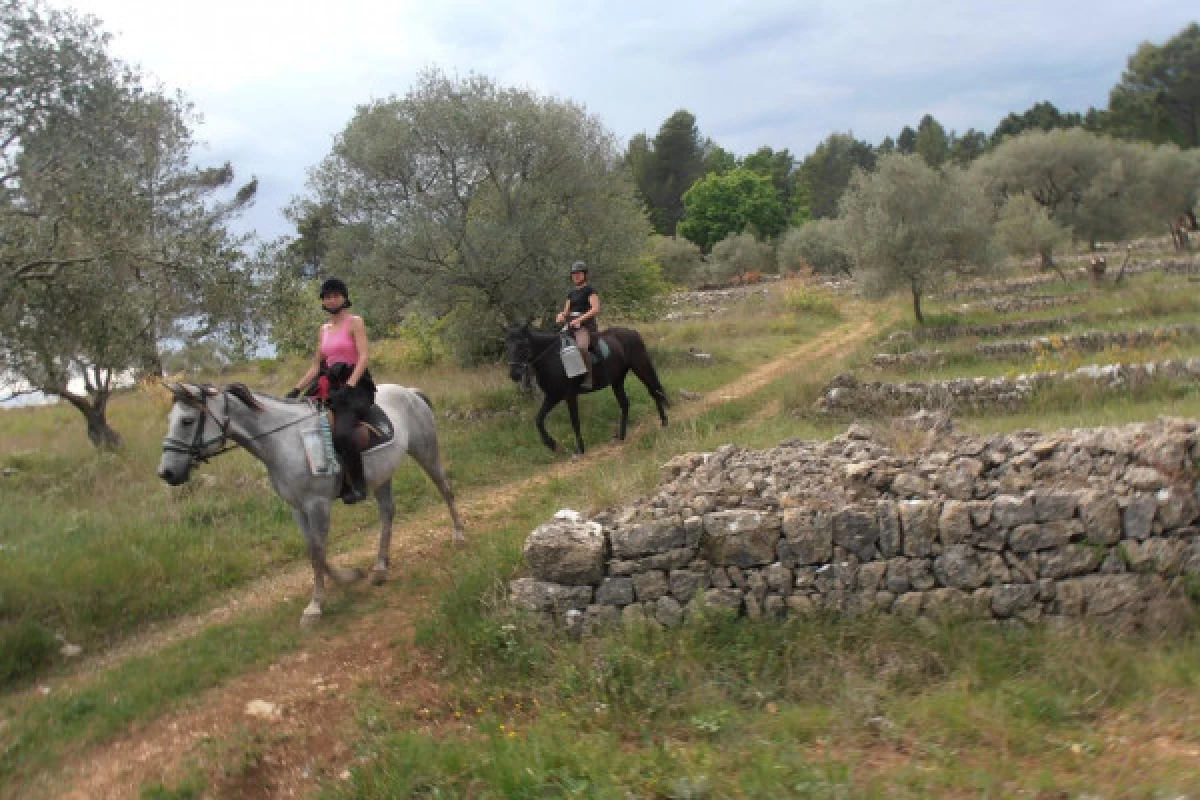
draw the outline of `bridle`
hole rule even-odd
[[[196,398],[190,391],[184,390],[176,396],[176,401],[201,412],[191,443],[169,436],[164,437],[162,448],[164,452],[174,452],[188,455],[192,466],[201,463],[206,463],[211,459],[235,449],[239,446],[236,442],[229,442],[229,433],[231,419],[227,408],[224,422],[208,407],[208,398],[215,395],[208,395],[202,387],[200,398]],[[250,441],[256,440],[311,419],[321,412],[315,410],[312,415],[293,420],[270,430],[245,438]],[[210,418],[220,431],[219,435],[204,441],[205,421]],[[225,392],[216,392],[224,397],[228,407],[228,397]]]
[[[553,346],[548,344],[542,352],[535,356],[531,356],[524,360],[514,360],[510,359],[508,363],[510,367],[521,367],[523,376],[527,376],[531,367],[553,351]],[[528,331],[522,331],[522,343],[526,352],[532,353],[533,347],[533,340]]]
[[[177,401],[201,412],[191,443],[167,435],[163,441],[163,451],[181,453],[189,456],[191,464],[204,463],[217,456],[236,448],[237,444],[228,442],[230,419],[228,413],[223,424],[208,406],[207,395],[202,394],[199,401],[188,392],[185,399],[177,394]],[[220,431],[218,436],[205,441],[204,436],[205,422],[210,417]],[[228,404],[228,398],[224,401]]]

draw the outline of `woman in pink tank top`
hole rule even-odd
[[[361,454],[353,434],[356,423],[364,417],[374,403],[375,385],[367,368],[368,356],[368,339],[362,318],[348,312],[351,304],[347,287],[340,279],[330,278],[321,285],[320,294],[323,309],[331,315],[330,321],[322,325],[313,362],[300,381],[288,394],[289,398],[318,393],[318,376],[328,380],[328,402],[334,414],[333,438],[335,447],[345,466],[346,479],[341,497],[348,505],[366,499],[366,487]]]

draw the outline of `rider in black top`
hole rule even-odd
[[[557,315],[556,320],[560,324],[567,320],[584,359],[588,371],[583,386],[588,389],[592,384],[592,355],[589,348],[599,334],[596,318],[600,309],[599,297],[595,289],[588,284],[588,267],[583,261],[577,261],[571,266],[570,274],[574,287],[569,293],[562,312]]]

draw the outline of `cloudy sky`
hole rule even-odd
[[[873,143],[930,113],[950,129],[991,131],[1004,115],[1047,99],[1064,111],[1103,107],[1128,58],[1142,40],[1162,43],[1199,16],[1191,3],[1174,0],[907,0],[683,1],[551,0],[322,0],[206,0],[187,4],[158,0],[50,0],[53,5],[95,15],[114,36],[113,51],[171,88],[181,89],[203,115],[201,161],[231,161],[240,175],[260,178],[260,200],[245,222],[267,239],[291,231],[279,212],[290,198],[303,191],[307,170],[322,158],[359,103],[406,92],[418,71],[433,64],[452,74],[482,73],[504,84],[524,86],[582,103],[624,141],[641,130],[652,134],[670,113],[683,107],[695,114],[702,134],[740,155],[766,145],[804,156],[832,131],[848,131]]]

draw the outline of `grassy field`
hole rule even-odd
[[[826,380],[838,370],[867,363],[887,331],[905,327],[906,297],[870,309],[794,289],[747,301],[708,319],[640,326],[679,413],[689,408],[678,392],[709,392],[838,325],[874,315],[879,333],[873,340],[782,376],[743,398],[710,406],[663,430],[652,424],[636,430],[617,455],[591,455],[586,480],[550,480],[523,491],[484,530],[470,529],[471,547],[413,564],[381,593],[334,593],[327,627],[302,635],[295,601],[244,614],[150,653],[82,673],[56,659],[53,632],[98,651],[152,627],[213,606],[230,590],[304,561],[300,538],[282,504],[265,490],[262,470],[241,453],[216,461],[182,490],[167,489],[153,475],[166,407],[152,396],[132,393],[115,402],[112,420],[129,444],[119,455],[92,454],[73,411],[57,408],[0,413],[0,463],[17,471],[0,482],[0,544],[0,631],[32,657],[10,668],[0,706],[0,798],[51,785],[63,764],[161,716],[194,706],[200,696],[301,648],[316,648],[391,604],[423,608],[409,659],[437,664],[438,693],[411,697],[402,686],[362,684],[347,696],[355,721],[350,769],[315,782],[327,797],[988,797],[1033,796],[1176,797],[1195,792],[1200,743],[1200,643],[1194,623],[1115,639],[1103,634],[895,620],[818,618],[755,626],[715,617],[676,631],[633,630],[575,643],[526,626],[502,601],[527,533],[559,507],[593,510],[619,505],[653,489],[659,465],[677,453],[729,443],[768,447],[789,436],[827,437],[845,425],[808,413]],[[378,378],[423,387],[440,413],[491,412],[479,419],[438,418],[455,489],[481,497],[569,462],[539,445],[531,420],[536,404],[518,393],[502,370],[406,369],[385,360]],[[1103,395],[1052,398],[1019,414],[964,419],[961,427],[983,431],[1107,424],[1170,414],[1200,417],[1197,393],[1166,387],[1142,397]],[[271,743],[232,734],[215,756],[198,758],[186,776],[142,787],[148,799],[250,796],[233,764],[258,764]],[[1187,314],[1178,292],[1159,302],[1153,276],[1087,306],[1116,324],[1123,304]],[[303,365],[270,362],[218,377],[278,391],[288,387]],[[336,513],[334,546],[345,552],[373,536],[372,511],[354,507]],[[408,466],[397,479],[403,512],[397,523],[440,502],[424,477]],[[618,410],[609,397],[584,400],[585,438],[596,445],[611,438]],[[652,404],[634,384],[632,420],[653,423]],[[570,431],[562,409],[551,418],[551,432],[562,442]],[[689,347],[713,354],[709,365],[697,364]],[[31,688],[44,682],[57,688],[46,696]]]

